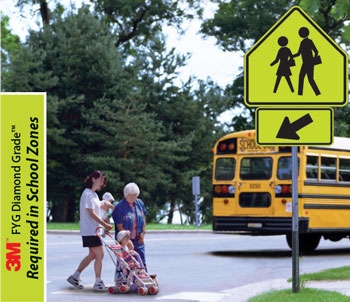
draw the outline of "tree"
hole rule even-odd
[[[95,6],[96,11],[103,15],[108,17],[109,22],[113,25],[114,31],[116,35],[116,47],[131,41],[136,44],[141,45],[158,33],[162,31],[163,24],[170,24],[179,28],[182,22],[185,18],[193,19],[193,13],[202,14],[202,10],[200,7],[200,1],[196,0],[154,0],[150,1],[138,0],[121,0],[117,1],[111,0],[90,0]]]
[[[155,187],[151,197],[158,207],[163,207],[165,202],[170,202],[170,210],[167,223],[172,223],[173,210],[180,205],[188,205],[192,203],[191,184],[191,177],[199,174],[207,176],[212,158],[211,149],[216,138],[214,132],[217,127],[217,119],[220,113],[226,109],[227,102],[223,98],[221,89],[212,83],[199,83],[199,89],[192,89],[196,84],[192,78],[180,88],[172,83],[176,76],[178,67],[183,65],[186,58],[174,54],[174,49],[167,52],[165,43],[161,36],[156,36],[144,47],[138,47],[133,61],[133,70],[139,70],[139,82],[142,93],[142,101],[146,104],[145,111],[155,113],[157,120],[162,121],[163,134],[162,145],[167,146],[173,152],[166,152],[162,150],[161,154],[156,157],[157,161],[154,167],[161,167],[162,173],[155,177]]]
[[[317,0],[301,0],[300,5],[315,21],[323,30],[340,44],[344,44],[349,48],[350,42],[350,1],[334,0],[325,0],[321,1]]]
[[[50,14],[51,14],[48,6],[48,2],[45,0],[17,0],[16,6],[17,6],[22,9],[23,8],[27,5],[31,5],[33,6],[33,10],[35,10],[35,7],[38,3],[39,7],[39,10],[42,22],[44,26],[48,26],[50,23]]]
[[[186,58],[176,55],[173,50],[166,51],[164,37],[159,33],[150,38],[141,46],[130,45],[128,55],[119,47],[115,48],[115,37],[110,31],[110,25],[103,16],[96,16],[85,5],[75,14],[62,15],[59,11],[53,12],[49,30],[30,32],[27,42],[22,45],[16,55],[11,56],[10,75],[3,84],[7,91],[47,91],[47,197],[54,205],[52,214],[55,221],[75,221],[84,177],[94,169],[101,169],[108,177],[108,188],[118,199],[126,182],[135,181],[140,185],[142,197],[146,201],[149,212],[148,221],[154,221],[160,208],[168,202],[186,204],[192,203],[191,176],[198,175],[210,175],[211,149],[218,133],[217,118],[227,105],[221,90],[212,83],[201,83],[198,90],[192,88],[197,85],[192,78],[180,88],[173,83],[179,66],[183,65]],[[209,184],[202,195],[211,196]]]
[[[5,78],[7,74],[7,70],[9,62],[9,53],[13,53],[19,49],[19,43],[20,45],[19,37],[16,35],[12,34],[10,29],[9,28],[9,17],[5,15],[2,14],[1,17],[1,72],[2,78]]]
[[[108,25],[101,22],[90,13],[88,8],[84,7],[75,15],[70,15],[63,19],[60,14],[55,15],[50,31],[31,32],[27,42],[20,50],[16,56],[11,57],[10,76],[3,84],[4,88],[9,91],[47,91],[48,120],[47,139],[47,177],[48,199],[54,203],[53,216],[56,221],[74,221],[76,211],[75,204],[79,197],[83,179],[96,166],[89,163],[87,154],[82,153],[84,146],[80,145],[76,131],[87,126],[87,122],[84,116],[85,111],[93,107],[94,101],[103,97],[111,88],[116,89],[120,75],[120,67],[121,61],[108,30]]]

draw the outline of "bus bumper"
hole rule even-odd
[[[220,232],[243,233],[255,235],[274,235],[287,234],[292,231],[292,218],[290,217],[234,217],[226,217],[213,217],[213,231]],[[309,218],[299,218],[299,233],[308,233],[309,229]]]

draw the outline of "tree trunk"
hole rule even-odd
[[[46,0],[41,0],[40,3],[40,12],[42,20],[44,27],[49,25],[49,12],[48,5]]]
[[[170,208],[169,211],[167,224],[172,224],[174,213],[175,207],[176,205],[175,200],[171,200]]]
[[[62,202],[63,203],[53,205],[52,212],[53,222],[74,222],[75,220],[75,202],[76,201],[67,199]]]

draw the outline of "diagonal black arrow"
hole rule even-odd
[[[299,140],[300,138],[296,131],[298,131],[314,121],[312,119],[310,115],[311,114],[306,114],[292,123],[290,121],[288,117],[285,117],[280,128],[276,137],[277,138],[284,139],[288,139]]]

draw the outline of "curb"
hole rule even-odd
[[[171,233],[182,234],[180,233],[186,234],[205,233],[213,233],[213,231],[209,230],[147,230],[147,233],[150,234],[167,234]],[[80,235],[80,231],[78,230],[46,230],[46,234],[51,234],[70,235]]]

